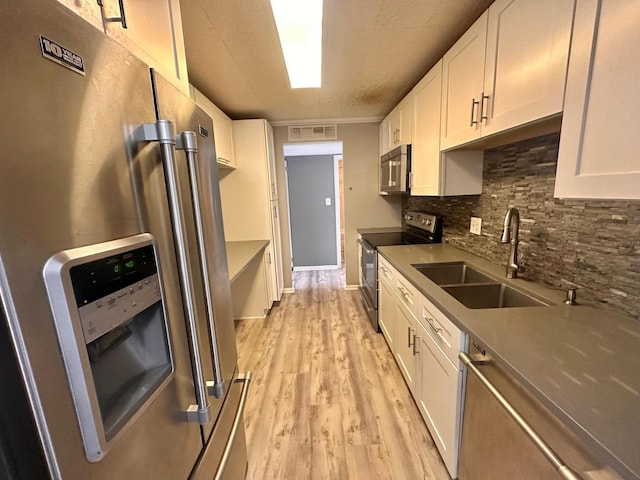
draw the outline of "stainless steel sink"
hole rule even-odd
[[[480,284],[485,283],[496,283],[496,280],[479,272],[464,262],[451,262],[447,263],[425,264],[413,264],[412,266],[432,281],[438,285]]]
[[[517,307],[544,306],[548,304],[503,284],[494,284],[456,285],[441,287],[448,293],[465,306],[472,309],[504,308]]]

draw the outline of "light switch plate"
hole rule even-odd
[[[329,197],[325,197],[325,204],[326,206],[330,206],[331,204],[331,198]]]
[[[478,217],[471,217],[470,226],[470,231],[472,234],[481,235],[481,231],[482,219]]]

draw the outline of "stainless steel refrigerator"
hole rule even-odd
[[[4,64],[0,72],[0,133],[5,141],[0,158],[0,432],[0,478],[19,479],[243,479],[247,459],[242,413],[250,376],[238,373],[226,256],[211,119],[190,100],[112,40],[53,0],[4,1],[0,8],[0,35]]]

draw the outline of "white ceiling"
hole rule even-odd
[[[290,90],[275,25],[268,0],[180,0],[190,82],[232,118],[266,118],[271,121],[349,119],[381,118],[386,115],[487,7],[494,0],[325,0],[323,23],[323,87],[319,89]]]

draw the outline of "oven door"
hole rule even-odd
[[[360,278],[363,292],[370,306],[377,310],[377,252],[366,240],[362,239],[358,241],[360,242],[362,249],[360,272]]]

